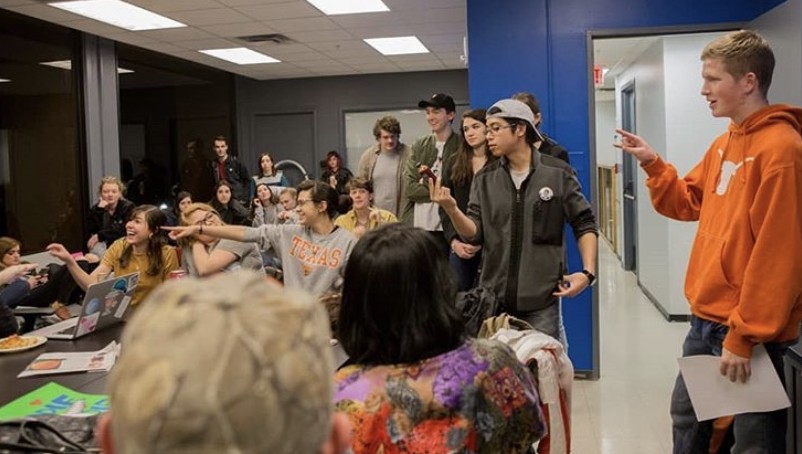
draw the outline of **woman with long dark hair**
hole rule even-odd
[[[47,246],[47,250],[54,256],[62,260],[79,286],[85,290],[89,285],[101,281],[112,273],[119,276],[139,271],[139,282],[133,294],[131,304],[136,306],[154,288],[168,278],[169,272],[178,269],[178,260],[174,249],[166,244],[166,236],[161,228],[165,226],[166,218],[163,212],[154,205],[142,205],[135,208],[125,226],[126,235],[113,243],[105,253],[101,262],[91,274],[87,274],[62,244],[54,243]]]
[[[280,211],[278,207],[278,197],[274,195],[270,186],[264,183],[259,183],[256,187],[256,195],[253,200],[252,205],[252,225],[255,227],[266,224],[276,224],[278,221],[278,214]]]
[[[251,224],[250,214],[247,208],[241,203],[233,197],[232,185],[224,180],[218,183],[215,187],[215,196],[209,203],[220,215],[223,220],[226,224],[247,225]]]
[[[179,224],[181,217],[181,213],[193,202],[191,193],[187,191],[179,191],[176,196],[173,205],[169,210],[165,210],[166,219],[166,225],[170,226],[174,226]]]
[[[272,192],[277,192],[281,188],[289,186],[289,182],[281,170],[276,169],[271,153],[264,152],[260,155],[258,161],[258,171],[256,175],[252,176],[250,183],[250,188],[249,192],[251,200],[257,197],[256,191],[258,185],[263,184],[268,185]]]
[[[465,112],[462,117],[461,128],[461,147],[444,164],[442,185],[450,188],[459,208],[466,213],[472,183],[474,175],[487,165],[496,159],[487,147],[485,119],[486,115],[485,109],[475,109]],[[458,291],[466,291],[474,287],[477,281],[479,269],[481,262],[481,246],[469,244],[462,241],[454,228],[450,219],[441,208],[440,213],[445,238],[449,242],[451,250],[449,260],[458,278]]]
[[[455,307],[456,288],[451,271],[435,240],[423,230],[395,223],[367,232],[356,244],[347,265],[338,325],[338,338],[350,362],[336,373],[335,408],[349,416],[354,430],[353,453],[400,452],[523,453],[544,434],[544,425],[533,377],[508,347],[496,341],[466,338],[461,314]]]

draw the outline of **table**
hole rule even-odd
[[[29,363],[42,353],[51,352],[75,352],[100,350],[114,340],[119,340],[125,323],[119,323],[100,330],[75,340],[50,340],[42,346],[24,352],[0,354],[0,406],[7,404],[17,398],[50,382],[54,382],[81,392],[96,394],[104,393],[105,382],[108,373],[104,372],[63,374],[22,378],[16,377]]]

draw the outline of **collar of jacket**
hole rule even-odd
[[[541,162],[542,153],[535,148],[530,146],[531,153],[530,168],[530,172],[534,171],[540,164]],[[509,161],[506,156],[500,158],[501,165],[508,171],[510,170]]]
[[[394,150],[395,154],[401,155],[405,145],[401,142],[399,141]],[[373,154],[377,155],[378,156],[381,151],[381,146],[377,143],[373,145],[371,150]]]

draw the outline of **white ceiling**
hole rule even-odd
[[[187,24],[185,28],[132,32],[51,7],[42,1],[28,0],[0,0],[2,8],[89,33],[199,63],[258,80],[358,74],[458,69],[465,68],[463,61],[463,39],[467,36],[466,17],[466,0],[383,0],[390,12],[327,16],[303,0],[126,0],[131,3]],[[416,35],[432,53],[400,56],[384,56],[365,43],[363,38]],[[203,48],[248,47],[279,59],[281,63],[249,65],[238,65],[196,52]],[[293,43],[245,43],[236,36],[281,33],[292,39]]]

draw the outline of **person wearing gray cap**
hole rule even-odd
[[[533,113],[525,103],[511,99],[503,99],[487,110],[487,131],[488,145],[492,153],[500,158],[475,176],[466,214],[459,210],[449,188],[441,186],[439,182],[430,185],[431,200],[442,207],[451,220],[457,232],[466,242],[483,245],[484,255],[479,285],[492,290],[505,312],[527,321],[535,328],[567,344],[560,314],[560,298],[575,296],[595,282],[598,231],[595,217],[572,168],[562,160],[541,153],[533,146],[537,138]],[[565,223],[570,225],[578,245],[583,265],[583,270],[563,275],[563,233]]]
[[[351,440],[351,429],[346,415],[332,413],[334,363],[328,318],[322,306],[307,293],[287,291],[268,283],[262,274],[241,270],[202,280],[191,278],[172,281],[156,289],[124,330],[122,353],[110,376],[108,391],[112,410],[100,419],[97,431],[99,444],[104,454],[223,453],[318,453],[333,454],[346,452]]]
[[[418,139],[412,147],[412,154],[408,160],[405,174],[407,203],[401,219],[404,223],[427,230],[437,241],[442,250],[444,257],[448,257],[449,245],[444,235],[437,205],[431,202],[425,177],[421,177],[421,172],[428,171],[439,179],[442,174],[442,164],[456,153],[460,140],[451,128],[456,112],[456,108],[453,98],[445,94],[439,93],[432,95],[431,99],[421,100],[418,104],[419,108],[425,109],[427,123],[431,126],[432,134]]]

